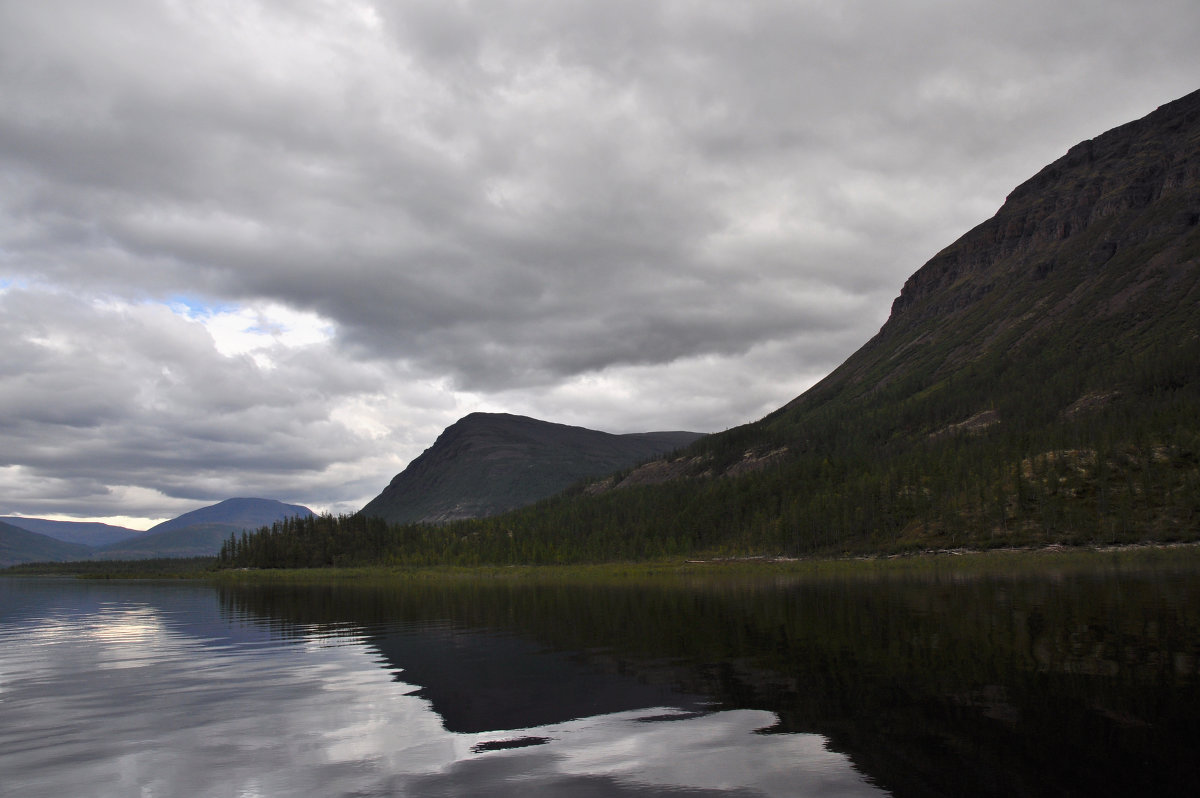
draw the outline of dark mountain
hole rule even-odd
[[[251,498],[234,498],[184,514],[155,526],[139,537],[114,543],[97,549],[94,556],[105,559],[137,559],[165,557],[215,556],[230,535],[271,525],[276,521],[298,516],[305,517],[313,515],[312,511],[300,505],[285,504],[274,500]]]
[[[584,479],[603,475],[682,447],[703,436],[696,432],[659,432],[619,435],[507,414],[472,413],[447,428],[430,448],[410,463],[361,513],[393,522],[425,521],[436,522],[489,516],[546,498]]]
[[[0,567],[32,562],[58,562],[85,559],[90,555],[90,549],[85,546],[65,542],[0,521]]]
[[[676,528],[686,534],[685,548],[744,543],[791,551],[844,547],[1018,543],[1034,540],[1070,541],[1196,538],[1200,531],[1200,94],[1196,92],[1078,146],[1014,190],[997,213],[934,257],[907,281],[879,333],[821,383],[763,420],[703,440],[672,462],[655,462],[626,476],[622,485],[688,483],[645,497],[582,502],[594,524],[618,510],[627,517],[631,535],[659,536]]]
[[[107,545],[122,540],[131,539],[143,534],[137,530],[96,522],[78,522],[62,521],[34,518],[10,517],[0,517],[1,522],[62,541],[94,547]]]

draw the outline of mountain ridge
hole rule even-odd
[[[1200,90],[1161,106],[1143,118],[1119,126],[1069,148],[1067,153],[1015,188],[996,213],[945,248],[908,279],[893,303],[889,323],[936,290],[949,288],[960,276],[984,272],[1000,258],[1023,250],[1030,251],[1085,234],[1089,229],[1130,209],[1142,209],[1162,200],[1165,193],[1189,186],[1192,202],[1177,207],[1175,223],[1194,228],[1200,220],[1200,211],[1195,208],[1194,188],[1200,169],[1194,154],[1199,142],[1194,128],[1200,112]],[[1118,248],[1154,234],[1162,228],[1157,224],[1136,224],[1121,237],[1103,236],[1089,255],[1093,263],[1102,264],[1115,255]],[[1038,277],[1053,269],[1053,260],[1043,253],[1035,267]],[[1137,160],[1114,172],[1104,168],[1133,155]],[[1075,174],[1074,186],[1061,186],[1065,177]],[[1137,170],[1133,180],[1127,179],[1130,168]]]
[[[232,498],[188,512],[159,524],[144,532],[128,530],[128,534],[95,546],[72,542],[0,520],[0,566],[39,561],[59,562],[94,559],[141,559],[215,556],[231,534],[255,530],[286,518],[313,516],[312,510],[300,505],[286,504],[275,500],[254,498]],[[44,528],[65,535],[92,535],[98,526],[107,535],[118,535],[123,528],[89,522],[61,522],[44,519],[18,519],[23,523]]]
[[[0,522],[66,542],[81,544],[88,546],[101,546],[142,535],[141,531],[119,526],[96,522],[61,521],[41,518],[9,517],[0,517]]]
[[[314,513],[307,507],[262,498],[231,498],[180,515],[156,525],[137,538],[121,541],[96,549],[95,556],[102,559],[136,559],[166,557],[189,557],[212,556],[218,553],[223,543],[232,535],[269,526],[277,521],[293,517],[311,517]]]
[[[701,432],[662,432],[613,434],[511,414],[478,412],[469,414],[445,429],[430,448],[413,460],[377,497],[363,507],[360,513],[398,523],[418,521],[435,523],[488,516],[519,507],[550,496],[583,479],[598,476],[681,447],[701,437]]]
[[[0,568],[25,563],[47,561],[63,561],[77,558],[85,559],[90,552],[89,548],[83,545],[63,541],[0,521]]]
[[[146,531],[147,535],[177,530],[199,524],[223,524],[248,529],[270,524],[273,520],[277,520],[284,514],[307,516],[313,514],[312,510],[302,505],[288,504],[271,499],[237,497],[228,499],[186,513],[158,524]]]
[[[1155,322],[1155,310],[1173,307],[1186,341],[1200,337],[1195,310],[1200,301],[1196,274],[1200,243],[1200,89],[1135,120],[1079,144],[1014,189],[997,212],[938,253],[907,279],[880,331],[815,386],[761,419],[730,431],[734,436],[775,423],[801,408],[827,402],[837,391],[859,392],[864,399],[875,395],[899,378],[905,358],[926,360],[925,383],[1000,351],[1004,357],[1037,341],[1039,332],[1081,307],[1129,322],[1116,336],[1128,338]],[[1128,180],[1129,168],[1086,175],[1084,201],[1075,201],[1075,192],[1056,186],[1083,168],[1126,161],[1135,158],[1136,180]],[[1175,134],[1175,147],[1154,170],[1144,164],[1152,158],[1136,149],[1161,150],[1166,144],[1155,132],[1164,128]],[[994,424],[1003,421],[994,408],[978,407],[943,420],[943,430],[988,412]],[[1121,395],[1118,387],[1096,384],[1070,398],[1063,409],[1092,397]],[[1021,282],[1043,286],[1058,280],[1057,292],[1045,291],[1025,307],[1018,303],[1028,297],[1013,287]],[[1147,256],[1142,244],[1152,236],[1170,240]],[[1121,215],[1149,210],[1159,221],[1154,224]],[[1069,260],[1082,254],[1086,268],[1067,269]],[[953,345],[933,346],[953,334],[959,338]],[[948,320],[966,321],[966,329],[949,328]],[[1184,291],[1181,297],[1164,296],[1164,289]],[[763,454],[763,446],[745,452]]]

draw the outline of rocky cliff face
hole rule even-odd
[[[601,476],[693,443],[702,434],[689,432],[659,432],[619,435],[506,414],[472,413],[446,429],[433,445],[393,479],[386,489],[360,512],[395,522],[439,522],[488,516],[548,497],[586,478]]]
[[[907,280],[880,332],[813,393],[818,396],[851,384],[873,391],[886,387],[910,369],[944,374],[1001,351],[1012,357],[1051,332],[1063,343],[1088,331],[1134,346],[1149,327],[1162,322],[1163,308],[1179,309],[1181,297],[1194,291],[1200,254],[1200,90],[1161,107],[1146,117],[1079,144],[1014,190],[997,213],[939,253]],[[1195,334],[1195,318],[1182,316],[1182,334]]]
[[[1200,90],[1139,119],[1074,146],[1061,158],[1015,189],[994,217],[970,231],[911,276],[892,306],[891,323],[916,314],[926,317],[960,311],[1005,283],[1041,280],[1068,262],[1081,278],[1095,276],[1119,254],[1129,252],[1152,238],[1176,237],[1182,246],[1200,222]]]
[[[1069,270],[1078,283],[1097,281],[1110,263],[1135,255],[1138,248],[1153,241],[1157,257],[1144,259],[1129,282],[1142,284],[1153,277],[1154,267],[1165,259],[1195,256],[1195,231],[1200,224],[1200,90],[1146,116],[1074,146],[1065,155],[1016,188],[996,215],[953,243],[908,279],[893,305],[890,329],[963,311],[998,289],[1020,292],[1020,282],[1034,284],[1062,270]]]

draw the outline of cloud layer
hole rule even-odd
[[[1119,2],[714,2],[200,2],[0,2],[0,323],[8,346],[0,359],[0,514],[163,517],[233,495],[260,495],[345,511],[362,505],[447,425],[470,410],[503,410],[618,432],[672,428],[715,430],[751,420],[786,402],[850,354],[877,329],[907,274],[997,208],[1007,191],[1075,143],[1197,88],[1200,11],[1191,0]]]

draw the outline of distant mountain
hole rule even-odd
[[[204,524],[221,524],[242,529],[254,529],[288,517],[314,515],[310,509],[301,505],[287,504],[274,500],[258,498],[231,498],[209,506],[185,513],[173,519],[161,523],[148,530],[146,534],[151,534],[177,530]]]
[[[73,560],[87,559],[91,551],[88,547],[65,542],[0,521],[0,567],[32,562],[59,562]]]
[[[155,526],[139,537],[116,542],[97,549],[94,556],[104,559],[142,559],[146,558],[212,556],[219,551],[222,543],[232,534],[271,525],[276,521],[296,516],[312,516],[312,510],[300,505],[285,504],[274,500],[252,498],[234,498],[184,514]]]
[[[255,530],[286,518],[314,515],[307,507],[258,498],[234,498],[187,513],[159,524],[144,533],[104,524],[84,522],[66,522],[24,518],[0,519],[0,566],[29,562],[104,559],[108,560],[214,556],[231,534]],[[94,543],[90,545],[70,542],[69,538]]]
[[[393,479],[384,491],[361,510],[361,515],[381,517],[391,522],[437,522],[494,515],[551,496],[584,479],[604,475],[687,445],[702,437],[700,432],[656,432],[619,435],[507,414],[472,413],[447,428],[429,448]]]
[[[1,522],[62,541],[94,547],[107,545],[122,540],[134,538],[144,533],[140,531],[97,522],[80,522],[62,521],[34,518],[12,517],[0,517]]]
[[[258,527],[245,527],[216,523],[201,523],[155,533],[148,533],[140,537],[117,542],[94,550],[91,555],[96,559],[119,560],[213,556],[219,551],[222,543],[228,539],[231,533],[238,533],[245,529],[257,529]]]

